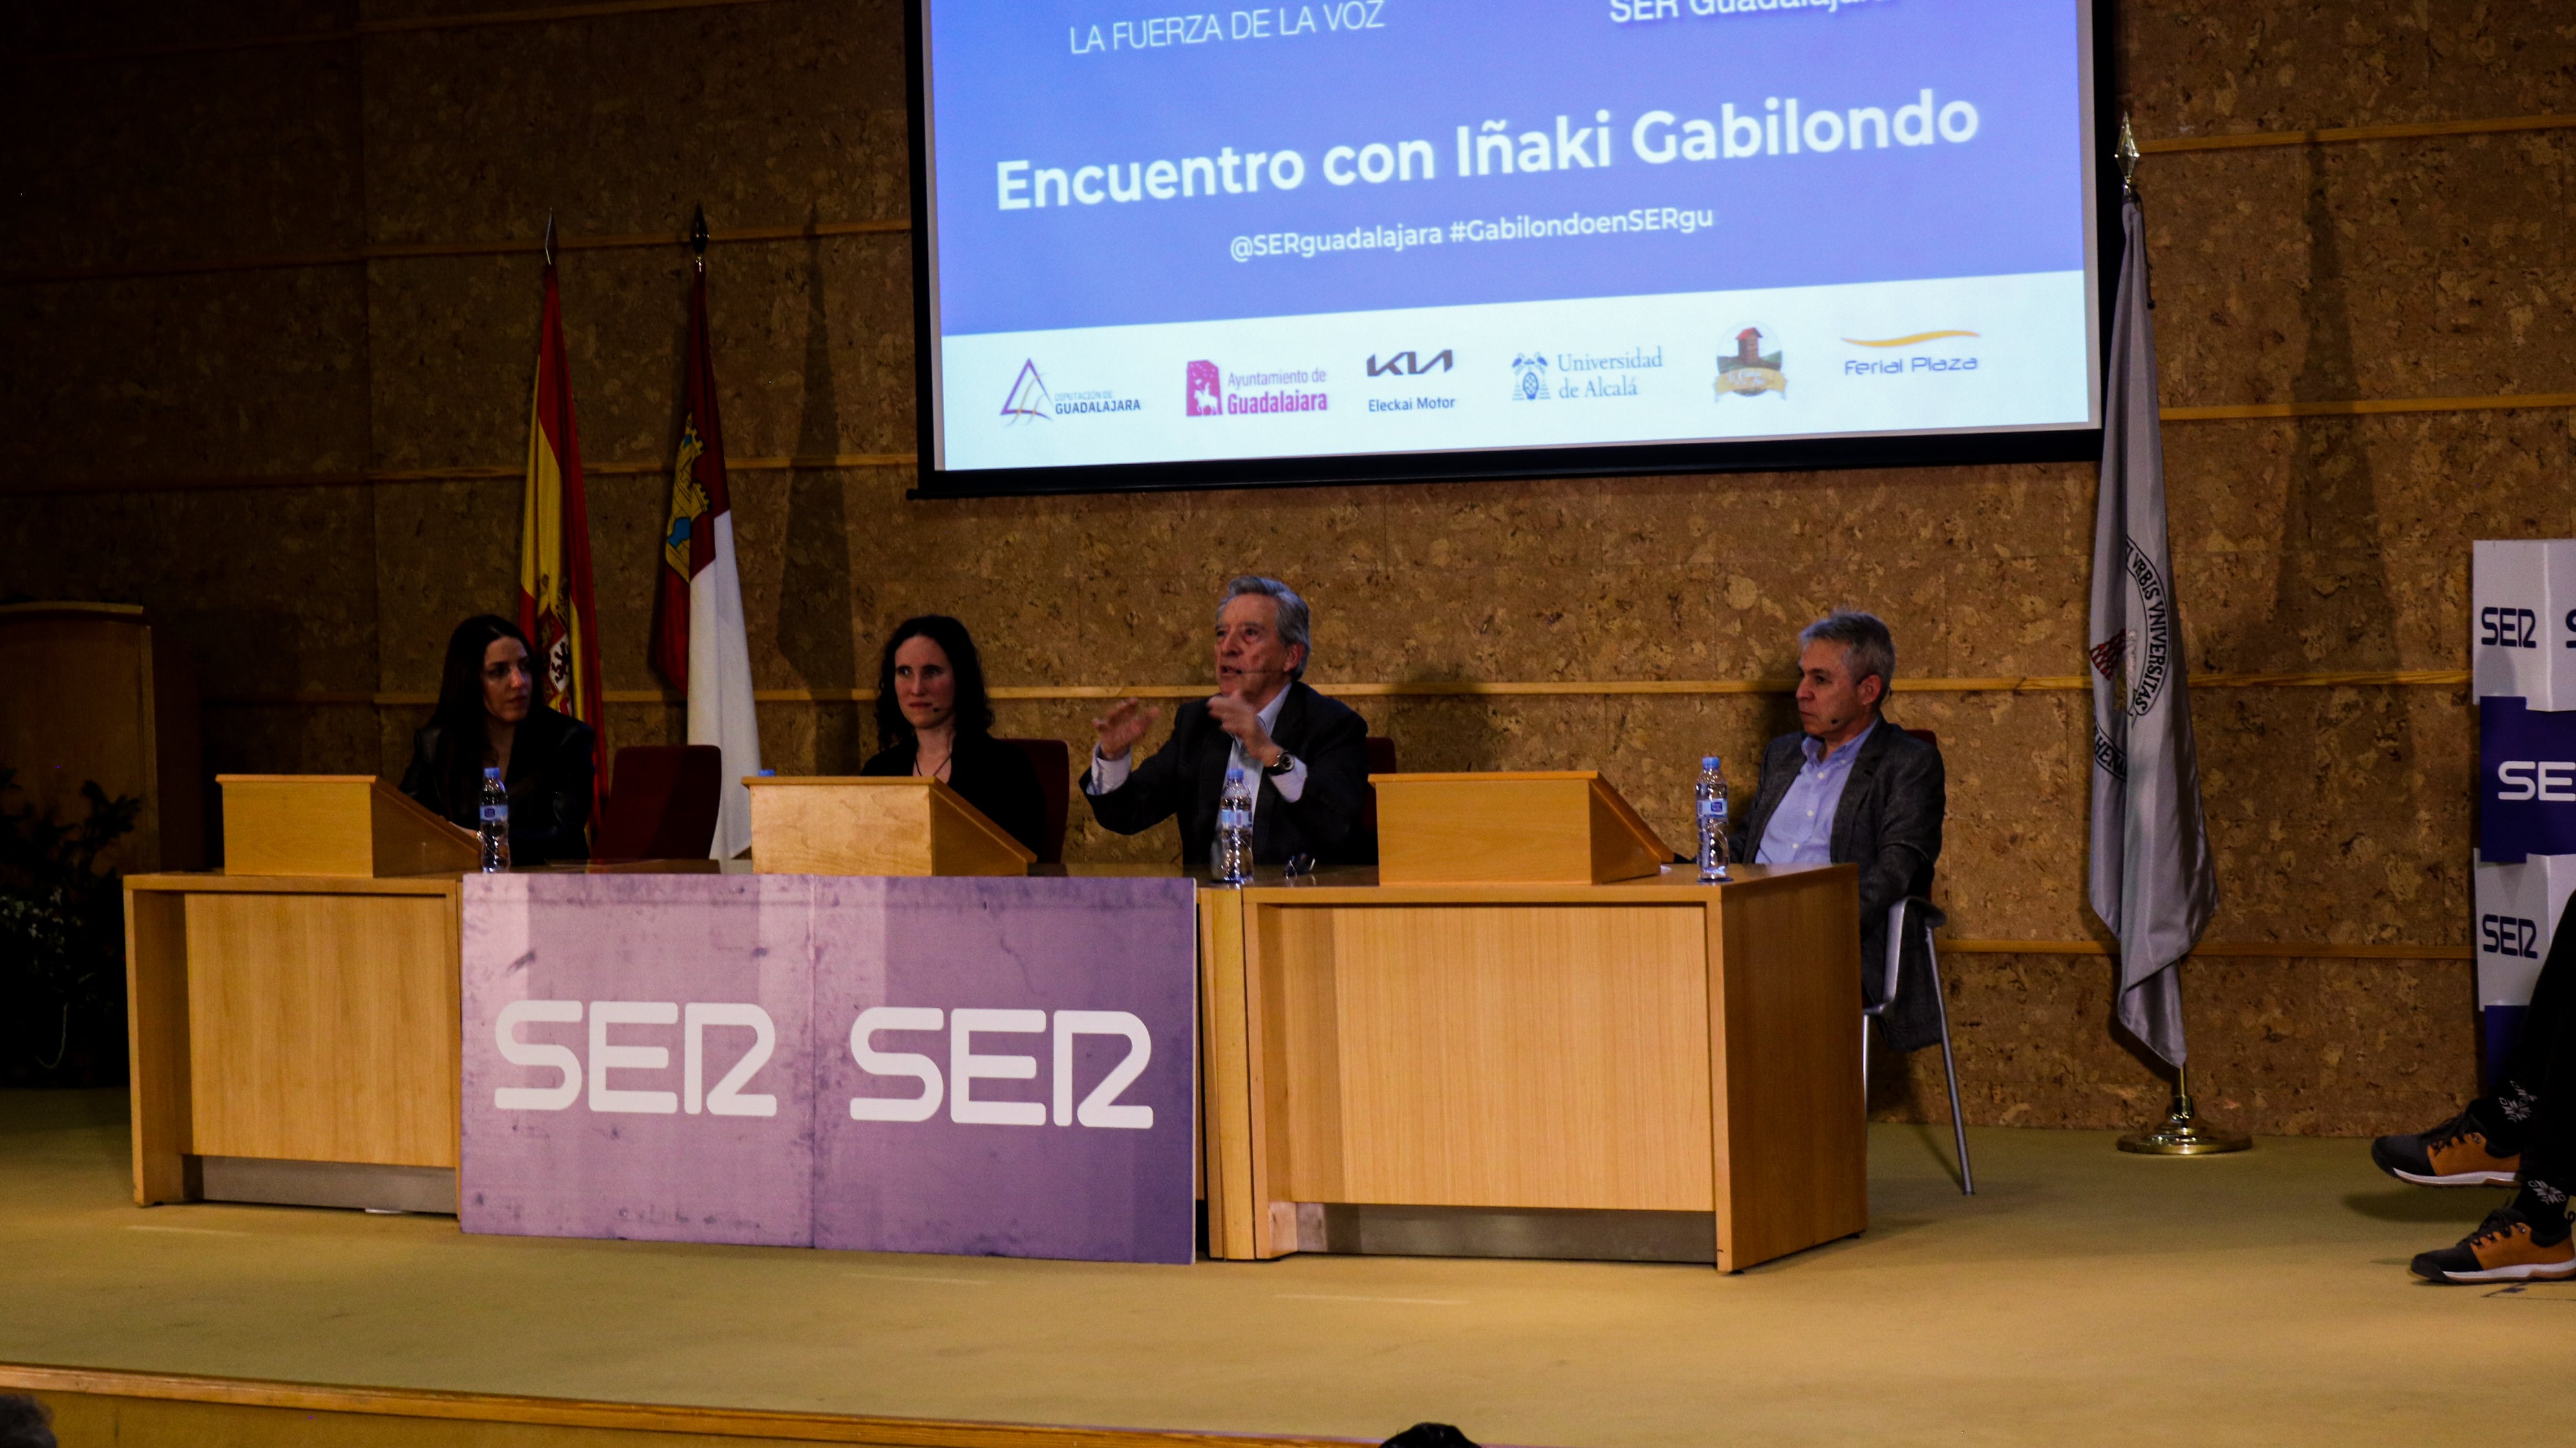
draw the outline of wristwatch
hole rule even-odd
[[[1282,747],[1277,762],[1263,768],[1262,772],[1265,777],[1276,778],[1283,776],[1292,770],[1297,764],[1296,758]]]

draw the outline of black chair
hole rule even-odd
[[[1045,821],[1036,864],[1061,864],[1069,814],[1069,798],[1072,779],[1070,749],[1062,740],[1010,738],[996,741],[1019,748],[1029,760],[1038,777],[1045,803]]]
[[[1863,1037],[1864,1096],[1866,1096],[1868,1018],[1884,1014],[1896,1000],[1900,986],[1903,949],[1910,932],[1918,933],[1927,959],[1936,1010],[1963,1194],[1973,1194],[1974,1190],[1951,1033],[1946,1010],[1946,992],[1940,975],[1933,931],[1946,924],[1946,915],[1921,895],[1910,895],[1889,908],[1885,985],[1880,1006],[1864,1008]],[[1906,729],[1908,734],[1938,748],[1937,733],[1927,729]]]
[[[609,795],[602,809],[593,858],[602,861],[622,861],[708,858],[720,808],[722,751],[713,745],[624,746],[615,752]]]

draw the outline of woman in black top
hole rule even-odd
[[[477,828],[484,768],[499,767],[509,797],[511,854],[514,867],[587,859],[594,778],[594,731],[534,699],[530,648],[518,626],[495,615],[479,615],[460,623],[448,644],[438,701],[429,724],[415,732],[414,753],[400,788],[415,801],[468,830]]]
[[[1046,807],[1035,770],[1021,749],[990,737],[993,718],[977,650],[963,624],[945,615],[910,617],[895,628],[882,653],[876,709],[880,736],[887,746],[862,765],[862,775],[926,777],[940,779],[1031,851],[1040,853]]]

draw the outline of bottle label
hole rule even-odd
[[[1697,809],[1699,818],[1704,821],[1709,820],[1724,821],[1728,816],[1727,801],[1720,799],[1698,800]]]
[[[507,804],[485,804],[480,807],[480,819],[486,823],[506,823],[509,812]]]
[[[1227,807],[1219,811],[1219,829],[1248,829],[1250,825],[1250,812],[1241,808]]]

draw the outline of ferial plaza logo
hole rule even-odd
[[[1326,368],[1303,368],[1254,372],[1226,372],[1211,360],[1193,360],[1186,365],[1185,415],[1191,417],[1232,417],[1321,412],[1329,411],[1329,394],[1322,388],[1329,378]]]
[[[1058,420],[1105,414],[1142,412],[1142,400],[1107,389],[1071,390],[1059,394],[1051,393],[1033,359],[1025,360],[1004,400],[1000,415],[1008,420],[1007,425],[1018,425],[1031,419]]]
[[[1737,349],[1733,355],[1720,354],[1717,360],[1719,373],[1714,385],[1714,396],[1721,401],[1729,395],[1749,397],[1776,391],[1785,401],[1786,383],[1782,365],[1783,353],[1779,351],[1764,353],[1759,349],[1764,335],[1757,327],[1748,327],[1736,334]]]

